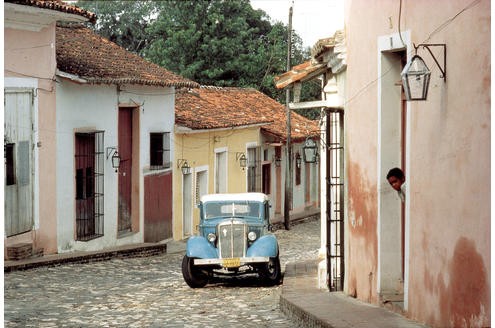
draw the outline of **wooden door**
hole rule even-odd
[[[118,232],[124,232],[131,231],[131,202],[132,180],[132,143],[133,139],[132,130],[132,108],[119,108],[118,123],[118,151],[121,159],[120,163],[118,179]]]
[[[33,215],[33,208],[34,154],[33,135],[34,123],[33,121],[32,90],[6,90],[5,95],[5,107],[4,118],[5,122],[4,143],[5,159],[4,157],[5,179],[4,189],[5,231],[6,235],[11,236],[32,230],[34,220]]]
[[[172,232],[172,219],[173,214],[172,209],[173,206],[172,201],[172,172],[167,172],[165,173],[151,174],[144,177],[144,242],[156,242],[173,237]]]

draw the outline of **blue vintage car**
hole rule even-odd
[[[185,281],[191,288],[200,288],[205,286],[213,275],[230,274],[258,273],[264,282],[269,285],[275,285],[281,283],[281,271],[278,242],[275,235],[271,234],[271,225],[269,219],[269,198],[264,193],[240,193],[238,194],[212,194],[203,196],[199,206],[200,212],[199,235],[190,237],[187,242],[186,253],[182,262],[182,273]]]

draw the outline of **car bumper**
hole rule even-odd
[[[245,265],[253,264],[258,263],[265,263],[269,262],[269,257],[244,257],[240,258],[229,259],[231,258],[223,259],[219,258],[199,259],[194,259],[194,265],[202,266],[203,265],[219,265],[223,267],[237,267]]]

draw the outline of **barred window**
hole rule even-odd
[[[167,168],[170,168],[171,164],[170,157],[170,132],[155,132],[150,134],[150,169],[155,170]]]
[[[262,176],[260,161],[260,147],[253,147],[247,149],[247,174],[248,192],[262,192],[261,180]]]
[[[80,133],[75,133],[75,187],[76,209],[76,239],[82,241],[87,241],[98,237],[103,236],[104,218],[104,196],[103,192],[104,188],[103,183],[104,156],[103,131],[98,132]]]
[[[196,184],[195,197],[195,201],[196,205],[199,205],[201,197],[206,194],[207,194],[207,171],[200,171],[196,173]]]

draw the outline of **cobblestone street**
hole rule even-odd
[[[274,327],[298,327],[279,310],[279,301],[281,286],[265,287],[259,285],[256,275],[215,281],[204,288],[192,289],[187,286],[182,277],[181,270],[182,252],[143,258],[115,259],[107,261],[84,264],[70,264],[54,267],[42,267],[31,270],[6,273],[4,281],[4,311],[5,327]],[[280,245],[280,257],[283,269],[287,262],[316,258],[320,244],[320,228],[319,219],[294,225],[289,231],[279,230],[275,232]]]

